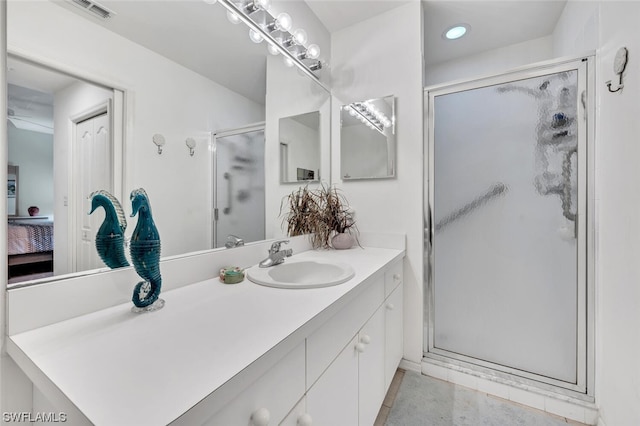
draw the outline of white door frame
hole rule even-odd
[[[79,233],[79,224],[81,223],[82,207],[82,198],[88,196],[88,194],[82,194],[80,190],[80,186],[74,176],[79,176],[81,170],[80,157],[80,145],[77,134],[77,130],[78,124],[85,121],[103,114],[107,114],[109,126],[109,140],[111,155],[110,161],[113,165],[114,158],[113,117],[113,110],[112,103],[110,99],[105,100],[70,117],[71,128],[70,165],[71,174],[68,174],[69,197],[67,206],[69,214],[67,215],[68,227],[68,271],[77,272],[78,265],[77,261],[79,252],[78,240],[80,236]],[[114,185],[113,172],[109,192],[113,192]]]

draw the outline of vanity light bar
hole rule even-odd
[[[259,34],[267,43],[270,46],[282,54],[286,60],[290,61],[294,65],[298,67],[302,72],[320,83],[319,77],[315,75],[313,71],[316,71],[322,68],[322,63],[319,61],[314,61],[312,64],[308,65],[301,61],[307,57],[298,53],[293,53],[280,43],[285,42],[279,40],[272,36],[270,32],[266,30],[252,19],[245,12],[247,5],[237,5],[229,0],[219,0],[217,1],[231,13],[237,16],[237,18],[248,26],[252,30]],[[287,31],[280,31],[284,35],[290,35],[284,39],[290,41],[294,36]],[[274,21],[276,20],[268,11],[262,9],[267,17]],[[255,0],[252,0],[248,3],[254,4]],[[302,44],[302,48],[306,49]]]
[[[383,134],[386,126],[372,113],[370,109],[366,104],[360,102],[356,102],[345,106],[344,107],[350,114],[358,119],[369,127],[378,131]]]

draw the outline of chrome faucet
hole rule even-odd
[[[282,240],[274,242],[268,252],[269,256],[265,259],[259,263],[259,267],[265,268],[277,265],[283,263],[285,259],[283,258],[292,256],[292,249],[280,250],[282,243],[288,244],[290,240]]]
[[[224,247],[228,248],[232,248],[242,246],[244,245],[244,240],[236,235],[230,234],[227,236],[227,240]]]

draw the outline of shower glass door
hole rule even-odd
[[[214,138],[214,180],[213,184],[214,192],[214,215],[213,238],[214,247],[224,247],[230,236],[236,236],[246,242],[258,241],[265,239],[265,184],[264,151],[265,141],[263,124],[216,134]]]
[[[429,130],[428,161],[429,179],[428,234],[430,265],[425,356],[433,354],[580,391],[585,390],[586,334],[586,125],[584,102],[586,98],[586,63],[575,62],[440,88],[428,92]]]

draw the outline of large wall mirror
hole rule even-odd
[[[389,96],[382,98],[354,102],[342,106],[340,112],[340,123],[341,175],[343,180],[391,178],[395,176],[396,170],[395,158],[396,152],[395,123],[395,96]]]
[[[154,218],[161,235],[163,256],[173,256],[220,247],[227,237],[213,238],[216,218],[213,208],[219,187],[233,181],[233,194],[223,194],[224,199],[233,201],[233,211],[260,211],[264,226],[256,235],[244,236],[242,220],[256,221],[252,214],[238,214],[224,232],[252,241],[282,236],[279,208],[281,197],[292,189],[289,185],[281,185],[278,158],[280,154],[278,133],[281,118],[301,116],[316,110],[318,129],[329,126],[330,95],[324,82],[329,71],[319,69],[316,80],[285,64],[282,57],[270,55],[266,43],[251,42],[248,27],[231,23],[223,6],[199,1],[129,1],[106,0],[99,3],[113,14],[106,20],[68,1],[7,2],[8,81],[9,165],[20,166],[20,195],[16,202],[19,219],[30,227],[28,207],[39,207],[38,220],[51,222],[54,246],[47,250],[49,266],[32,264],[15,270],[9,288],[55,279],[77,272],[95,273],[106,270],[95,253],[94,236],[105,214],[100,210],[89,216],[88,194],[99,189],[109,190],[120,200],[127,216],[131,213],[129,194],[133,189],[144,188],[149,195]],[[272,1],[272,12],[287,11],[313,42],[321,47],[320,61],[330,57],[330,35],[304,2]],[[229,135],[255,125],[264,129],[261,137],[247,145],[231,144],[230,179],[216,178],[215,135]],[[319,132],[316,174],[329,177],[329,127]],[[160,153],[153,140],[165,140]],[[248,163],[247,158],[262,162],[262,168]],[[134,228],[136,219],[129,218],[128,234]],[[254,156],[254,145],[264,151]],[[258,171],[248,179],[248,169]]]

